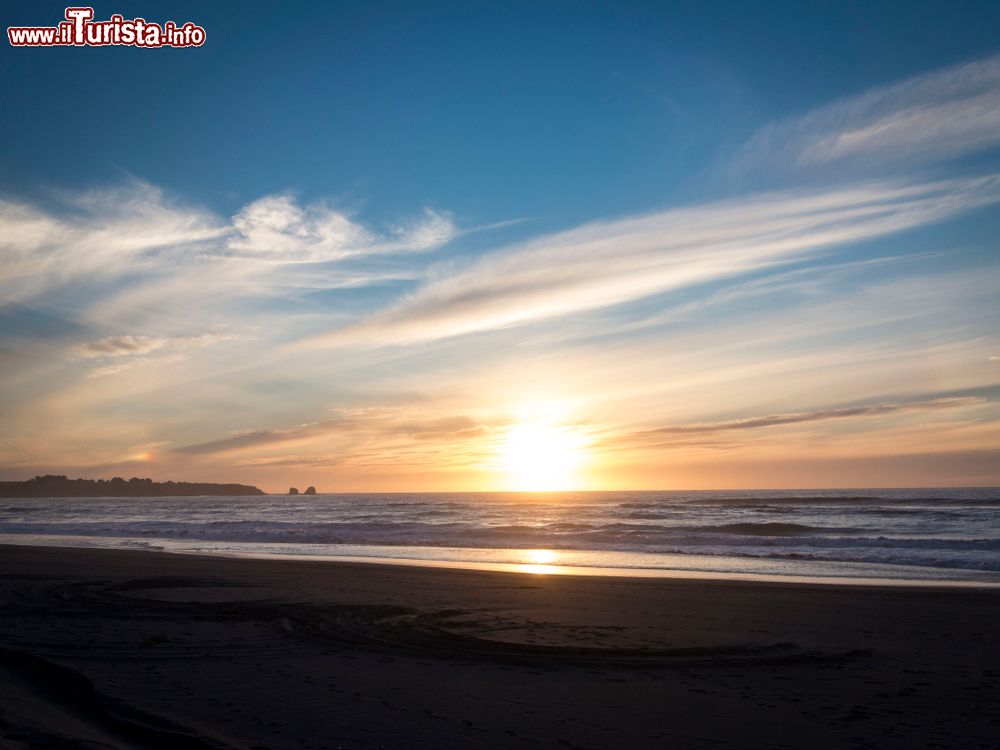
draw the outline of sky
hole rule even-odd
[[[992,2],[806,2],[149,3],[95,4],[97,21],[113,15],[199,24],[208,37],[198,48],[0,48],[0,479],[25,479],[40,473],[250,483],[275,492],[314,484],[321,491],[758,488],[1000,485],[1000,5]],[[0,9],[4,27],[54,25],[63,19],[64,4],[6,1]]]

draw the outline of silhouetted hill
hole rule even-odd
[[[184,482],[155,482],[147,478],[132,478],[128,480],[118,477],[108,480],[70,479],[63,475],[38,476],[26,481],[0,482],[0,497],[138,497],[161,496],[203,496],[262,495],[266,494],[257,487],[237,484],[192,483]]]

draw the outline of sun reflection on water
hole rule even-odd
[[[557,555],[555,551],[548,549],[534,549],[532,550],[527,550],[526,555],[528,562],[534,564],[551,564],[555,562],[557,558]]]
[[[524,551],[525,562],[520,565],[520,569],[524,572],[534,574],[544,574],[553,572],[555,568],[554,564],[559,557],[555,551],[548,549],[533,549]]]

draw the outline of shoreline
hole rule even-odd
[[[225,559],[272,560],[430,569],[435,570],[461,570],[506,573],[523,575],[588,577],[617,579],[719,581],[774,583],[807,586],[823,586],[1000,590],[1000,580],[948,579],[837,575],[779,574],[749,572],[704,570],[695,568],[655,568],[552,564],[527,562],[523,563],[484,562],[469,560],[452,560],[372,555],[285,553],[242,551],[194,550],[181,548],[109,546],[93,544],[73,544],[74,537],[47,537],[45,542],[20,544],[11,540],[12,535],[0,535],[0,546],[131,551]],[[857,568],[865,568],[865,564],[853,563]],[[678,557],[700,557],[695,555],[678,555]]]
[[[1000,590],[1000,581],[984,582],[954,580],[871,578],[854,577],[793,575],[772,575],[751,573],[630,568],[615,568],[592,566],[573,566],[525,563],[479,563],[472,561],[447,561],[355,556],[236,553],[155,550],[164,553],[235,559],[275,560],[362,565],[405,568],[411,567],[441,570],[457,570],[520,575],[561,576],[620,579],[710,581],[817,586],[911,588]]]

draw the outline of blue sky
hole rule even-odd
[[[502,456],[512,425],[536,423],[577,446],[576,486],[668,487],[998,483],[1000,357],[997,246],[1000,147],[1000,6],[994,3],[323,3],[314,5],[134,2],[95,7],[95,15],[197,22],[209,35],[200,49],[0,48],[0,234],[3,339],[1,474],[15,478],[46,469],[96,476],[114,472],[181,478],[249,478],[276,489],[294,479],[349,489],[491,489],[505,486]],[[61,4],[5,3],[4,25],[56,24]]]
[[[867,89],[995,51],[1000,11],[995,4],[847,3],[646,3],[363,3],[314,3],[290,12],[284,4],[129,3],[126,7],[96,6],[98,19],[119,11],[152,19],[197,19],[211,34],[211,43],[197,50],[164,50],[138,56],[133,49],[3,49],[4,142],[1,166],[6,190],[16,192],[117,182],[125,172],[225,212],[274,190],[292,190],[304,198],[334,198],[382,221],[427,205],[443,206],[474,223],[531,217],[535,231],[605,216],[660,208],[668,201],[754,186],[755,179],[721,186],[715,168],[761,126]],[[50,23],[62,17],[62,6],[51,2],[5,3],[4,24]],[[68,147],[83,135],[84,148]]]

